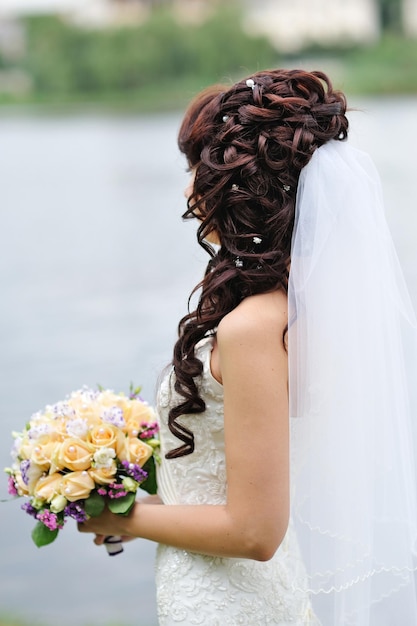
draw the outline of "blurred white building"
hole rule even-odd
[[[373,42],[380,35],[378,0],[239,0],[246,14],[245,26],[248,31],[266,35],[278,49],[286,51],[296,51],[306,44],[329,44],[342,42],[353,43]],[[204,17],[213,5],[223,6],[221,0],[0,0],[0,25],[3,20],[29,13],[58,13],[87,26],[105,27],[111,24],[123,24],[144,21],[153,6],[166,5],[175,9],[180,19],[195,23]],[[401,0],[403,4],[403,20],[405,32],[413,36],[417,36],[417,0]]]
[[[373,42],[379,35],[379,18],[377,0],[257,0],[256,2],[246,1],[247,7],[246,29],[253,32],[266,34],[273,44],[279,49],[285,51],[297,51],[307,44],[361,43]],[[412,3],[417,0],[407,0]]]
[[[90,0],[0,0],[0,19],[34,13],[48,13],[73,11]]]
[[[406,33],[411,36],[417,36],[417,0],[403,0],[403,19],[404,29]]]
[[[87,25],[103,26],[120,21],[138,19],[146,9],[147,3],[140,0],[0,0],[0,20],[27,14],[52,13],[59,14],[74,19]]]

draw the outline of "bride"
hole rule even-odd
[[[409,379],[417,372],[416,324],[383,215],[378,177],[369,158],[349,145],[345,98],[322,72],[262,71],[230,87],[217,86],[200,93],[187,110],[179,134],[179,145],[191,169],[185,217],[198,219],[198,240],[211,257],[204,278],[197,288],[198,307],[181,319],[171,367],[160,384],[157,407],[161,431],[162,462],[158,474],[158,498],[138,502],[129,517],[115,516],[108,511],[80,525],[80,531],[95,533],[98,545],[109,535],[144,538],[158,542],[156,576],[160,626],[177,624],[315,626],[411,626],[417,623],[417,608],[414,577],[417,522],[414,418]]]

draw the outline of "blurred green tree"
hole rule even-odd
[[[139,25],[90,30],[78,27],[55,16],[40,16],[28,18],[26,23],[27,39],[27,49],[24,65],[32,80],[36,93],[59,94],[123,93],[128,90],[139,90],[148,86],[159,86],[165,81],[172,81],[186,77],[196,77],[202,80],[217,81],[236,73],[249,72],[263,66],[276,64],[277,52],[265,38],[249,36],[239,26],[242,17],[235,7],[229,6],[214,14],[202,24],[191,26],[178,22],[171,11],[164,9],[154,10],[147,21]]]

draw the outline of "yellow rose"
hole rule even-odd
[[[124,448],[119,457],[121,461],[127,460],[130,463],[138,464],[141,468],[145,464],[148,459],[152,456],[153,452],[153,448],[144,442],[136,438],[129,438],[126,439]]]
[[[97,402],[96,397],[92,396],[88,393],[78,392],[72,395],[68,402],[69,406],[75,411],[75,416],[66,417],[66,420],[70,420],[75,418],[82,419],[86,419],[89,425],[97,424],[100,419],[100,406]]]
[[[27,477],[27,487],[30,495],[34,494],[36,484],[44,473],[43,467],[38,466],[36,462],[31,461],[29,466],[26,471]]]
[[[97,392],[91,390],[85,389],[87,390],[80,390],[72,393],[70,397],[67,401],[67,405],[74,410],[76,414],[78,414],[89,407],[95,404],[97,396]]]
[[[14,474],[15,485],[19,496],[25,496],[29,495],[29,491],[28,487],[24,482],[22,478],[21,473],[20,471],[16,471]]]
[[[55,438],[60,440],[61,441],[63,440],[67,433],[66,428],[68,418],[64,416],[62,416],[54,419],[54,433],[53,433]]]
[[[121,430],[112,424],[102,423],[90,429],[89,438],[91,443],[95,449],[102,447],[113,448],[116,450],[116,455],[119,456],[120,452],[123,450],[125,441],[125,436]]]
[[[97,405],[90,407],[81,413],[82,418],[87,420],[88,425],[89,429],[101,423],[100,412],[101,414],[101,408]]]
[[[88,498],[95,485],[94,481],[87,471],[77,471],[67,474],[62,477],[61,488],[61,493],[68,501],[73,502],[79,500]]]
[[[48,441],[48,443],[41,445],[36,445],[32,450],[31,456],[30,460],[37,464],[44,471],[48,471],[55,458],[59,448],[60,444],[54,441]]]
[[[38,498],[46,502],[50,502],[54,497],[60,493],[61,485],[63,477],[61,474],[56,473],[45,477],[41,477],[36,484],[34,488],[34,495]]]
[[[110,484],[114,481],[114,477],[116,473],[117,469],[116,463],[113,461],[111,467],[95,467],[89,470],[90,475],[97,484]]]
[[[101,407],[111,408],[111,407],[115,406],[119,407],[123,409],[125,408],[128,401],[128,399],[126,396],[117,394],[111,391],[106,390],[101,392],[100,396],[98,400]]]
[[[25,436],[22,440],[18,449],[18,453],[19,457],[23,460],[30,460],[35,443],[34,441],[29,439],[29,437]]]
[[[94,448],[89,443],[79,439],[73,438],[67,438],[61,445],[57,454],[56,465],[61,468],[66,468],[72,471],[81,471],[90,468],[92,459],[93,458]]]
[[[139,432],[141,428],[141,424],[145,422],[155,422],[155,415],[153,409],[149,406],[136,401],[132,401],[130,406],[127,412],[126,423],[127,424],[126,429],[130,437],[137,437]]]

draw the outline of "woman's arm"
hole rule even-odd
[[[128,517],[114,515],[107,510],[100,516],[80,525],[80,530],[105,535],[126,535],[144,538],[190,551],[222,557],[240,557],[266,560],[272,557],[283,538],[287,529],[289,504],[289,445],[288,422],[287,355],[281,338],[287,322],[286,297],[279,292],[252,297],[245,300],[220,323],[217,335],[218,360],[224,391],[226,466],[227,476],[227,503],[223,505],[161,505],[137,503]]]

